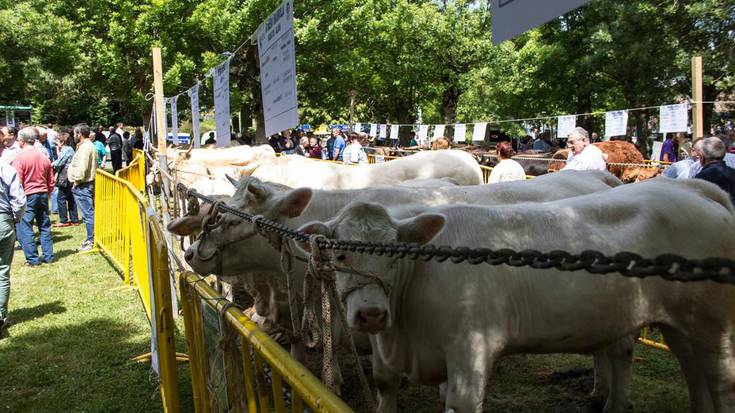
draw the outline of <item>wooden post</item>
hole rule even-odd
[[[694,56],[692,59],[692,97],[694,104],[692,115],[692,128],[693,140],[704,136],[704,126],[703,97],[703,73],[702,56]]]
[[[355,102],[357,94],[357,91],[351,89],[350,94],[350,101],[349,122],[349,129],[350,131],[354,131],[353,127],[354,123],[354,112]]]
[[[171,193],[169,190],[170,186],[166,174],[168,172],[166,156],[166,137],[167,135],[165,117],[165,107],[163,89],[163,74],[161,52],[161,48],[156,47],[152,49],[153,59],[153,65],[155,102],[157,139],[159,166],[163,172],[161,177],[163,188],[165,195],[161,201],[160,205],[164,217],[168,217],[168,209],[167,196]]]

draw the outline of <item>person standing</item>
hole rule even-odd
[[[591,145],[589,139],[587,131],[581,127],[576,127],[568,136],[567,145],[570,150],[567,160],[567,164],[562,170],[607,170],[607,166],[602,151],[594,145]]]
[[[16,226],[18,237],[26,259],[26,265],[35,266],[45,263],[52,263],[54,258],[48,200],[54,186],[54,177],[49,159],[34,148],[34,144],[39,137],[37,128],[31,127],[26,127],[19,132],[19,143],[21,150],[14,161],[13,166],[17,171],[19,179],[26,195],[26,209],[21,219]],[[38,248],[34,239],[33,226],[34,219],[39,230],[42,258],[38,254]]]
[[[128,131],[124,131],[122,137],[123,158],[126,162],[126,166],[129,166],[133,159],[132,148],[130,140],[130,134]]]
[[[2,128],[3,136],[3,143],[4,147],[0,159],[5,160],[8,164],[12,164],[13,161],[17,155],[20,150],[20,148],[16,139],[17,135],[17,129],[14,127],[9,127],[7,126]]]
[[[332,149],[332,160],[339,161],[343,161],[343,153],[346,147],[346,143],[341,130],[337,129],[337,133],[334,139]]]
[[[359,141],[359,137],[357,133],[352,132],[348,135],[349,137],[350,144],[344,148],[343,161],[346,164],[367,164],[368,162],[367,156],[362,146]]]
[[[104,134],[99,130],[95,135],[93,144],[97,153],[97,167],[104,168],[107,160],[106,147],[106,138]]]
[[[496,153],[501,161],[492,169],[487,183],[509,182],[512,181],[523,180],[526,178],[524,169],[519,163],[510,158],[515,154],[510,143],[506,141],[502,141],[496,147]]]
[[[673,163],[677,161],[678,143],[674,139],[673,134],[668,134],[662,146],[659,160],[661,161]]]
[[[113,173],[122,168],[122,149],[123,147],[122,136],[116,132],[114,127],[109,127],[109,136],[107,139],[107,143],[109,147],[110,151],[110,156],[112,164]]]
[[[47,126],[47,140],[54,153],[53,159],[56,159],[57,154],[56,149],[58,145],[57,144],[58,134],[51,123],[50,122]]]
[[[695,179],[702,179],[717,185],[724,191],[728,193],[732,202],[735,203],[735,169],[728,167],[724,160],[727,148],[721,139],[714,137],[702,139],[700,161],[703,166],[702,170],[695,176]]]
[[[63,227],[80,225],[77,212],[77,207],[71,191],[72,187],[71,183],[68,178],[68,170],[74,155],[74,150],[72,146],[72,139],[68,131],[63,131],[57,139],[60,145],[58,159],[51,164],[56,174],[55,180],[59,218],[60,222],[52,225],[52,227]]]
[[[8,312],[8,305],[10,293],[10,270],[13,258],[16,238],[15,225],[23,215],[26,205],[26,196],[15,168],[4,160],[0,158],[0,332],[9,325]]]
[[[70,164],[68,171],[68,178],[72,185],[72,193],[75,201],[83,213],[86,229],[86,238],[79,251],[88,251],[93,249],[94,245],[94,182],[97,165],[97,154],[89,126],[85,124],[79,124],[74,129],[74,138],[80,142]]]

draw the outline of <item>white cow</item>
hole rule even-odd
[[[547,201],[605,190],[621,185],[620,181],[609,173],[596,171],[580,172],[573,171],[546,175],[533,180],[474,186],[452,186],[437,188],[407,188],[403,187],[324,191],[305,188],[292,189],[282,185],[261,182],[254,177],[242,177],[238,183],[235,195],[227,202],[229,206],[251,214],[263,216],[294,228],[314,220],[328,220],[347,204],[356,199],[368,200],[386,205],[400,205],[412,203],[427,205],[441,205],[467,202],[489,205]],[[203,236],[187,250],[185,257],[190,266],[200,274],[218,273],[228,283],[244,282],[254,299],[258,314],[285,327],[291,327],[285,278],[281,270],[279,252],[255,233],[252,226],[229,214],[222,214],[222,225]],[[205,216],[203,212],[200,216],[179,218],[168,225],[169,231],[181,235],[189,235],[200,228]],[[305,266],[296,260],[294,273],[300,286]],[[269,241],[277,245],[281,240],[271,233]],[[597,395],[603,396],[608,391],[596,387]],[[293,354],[300,355],[302,350],[295,345]]]
[[[659,325],[686,372],[693,411],[735,412],[735,286],[707,282],[689,283],[669,282],[657,277],[642,279],[612,275],[596,275],[583,271],[563,272],[552,269],[429,262],[336,252],[336,265],[353,270],[338,271],[338,288],[345,302],[349,326],[359,331],[370,333],[381,412],[395,410],[398,379],[402,374],[417,383],[436,384],[448,379],[445,409],[460,412],[482,412],[485,389],[494,361],[507,354],[526,353],[591,352],[629,336],[647,324]],[[546,251],[561,249],[575,253],[592,248],[609,255],[623,251],[634,251],[647,258],[670,252],[690,258],[735,257],[735,211],[725,192],[701,180],[679,181],[657,179],[589,195],[546,203],[522,204],[517,207],[447,206],[426,209],[422,215],[406,217],[395,215],[378,204],[355,203],[328,222],[309,223],[300,230],[339,239],[410,243]],[[354,270],[373,275],[369,277],[354,274]]]
[[[473,156],[463,151],[444,150],[422,152],[410,156],[379,164],[353,166],[312,160],[298,155],[282,156],[272,162],[263,164],[256,169],[251,175],[264,181],[278,183],[293,187],[308,187],[316,189],[356,189],[395,184],[399,182],[421,179],[450,178],[460,185],[472,185],[483,184],[482,171]]]

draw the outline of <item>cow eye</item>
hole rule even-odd
[[[346,258],[344,254],[341,254],[337,256],[336,259],[339,262],[343,262],[347,259]]]

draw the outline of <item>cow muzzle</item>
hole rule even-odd
[[[388,322],[388,311],[377,307],[365,307],[367,308],[362,308],[357,311],[355,321],[355,326],[357,330],[372,334],[376,334],[386,329]]]

